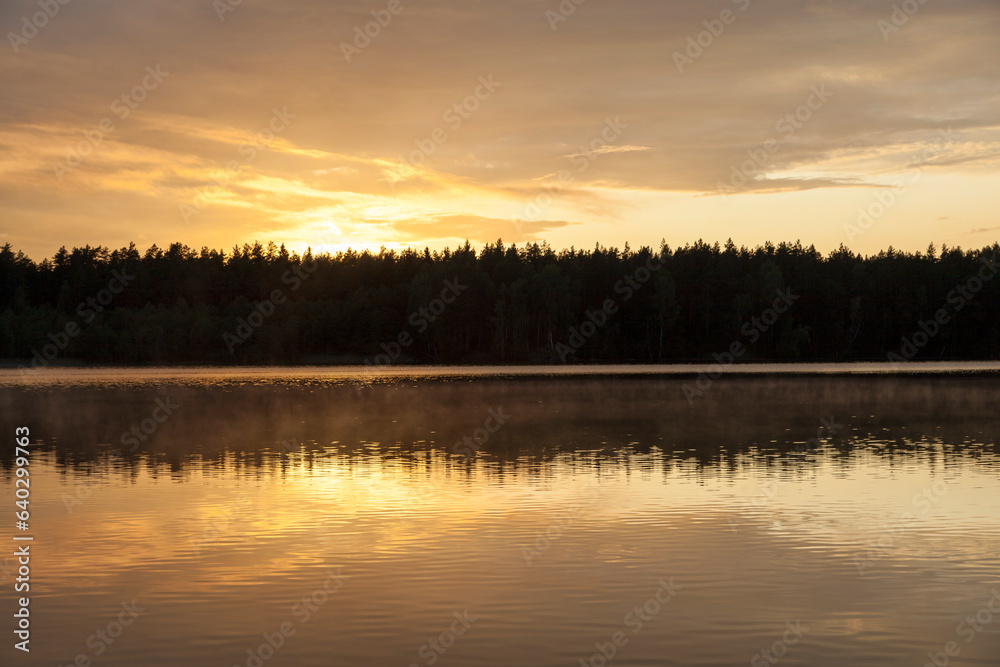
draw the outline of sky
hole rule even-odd
[[[739,245],[799,240],[826,253],[842,244],[868,255],[888,247],[921,251],[931,243],[982,248],[1000,237],[1000,1],[993,0],[820,1],[480,0],[32,0],[4,0],[0,10],[0,240],[40,261],[63,246],[187,245],[225,249],[254,240],[322,251],[389,248],[546,241],[555,248],[671,244],[732,239]]]

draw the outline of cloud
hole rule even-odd
[[[623,153],[630,152],[655,150],[649,146],[643,146],[623,145],[619,146],[613,145],[606,145],[594,149],[583,152],[571,154],[563,157],[569,158],[580,157],[587,157],[603,155],[611,153]]]
[[[997,227],[983,228],[969,230],[969,231],[964,234],[968,235],[982,234],[1000,231],[1000,226]]]
[[[481,243],[494,241],[501,238],[507,242],[521,243],[531,241],[541,241],[546,232],[580,223],[547,220],[529,221],[488,218],[471,214],[445,214],[426,218],[401,220],[392,222],[390,227],[404,243],[421,242],[428,239],[436,241],[458,239],[465,239]]]
[[[599,214],[628,226],[630,192],[713,195],[771,140],[778,146],[735,190],[771,194],[882,186],[922,150],[936,144],[939,130],[954,127],[956,141],[925,164],[951,174],[995,172],[1000,153],[1000,5],[974,0],[928,3],[886,41],[876,26],[892,9],[871,1],[752,3],[741,12],[735,2],[711,6],[693,0],[585,3],[554,32],[544,16],[551,0],[512,0],[496,3],[429,0],[410,4],[348,63],[340,43],[352,43],[356,28],[371,20],[369,8],[346,0],[245,1],[221,20],[206,0],[91,0],[68,4],[16,55],[0,56],[5,98],[0,102],[0,213],[28,249],[51,254],[53,240],[76,218],[98,237],[126,241],[118,215],[140,216],[143,233],[165,241],[186,234],[209,239],[246,233],[246,229],[292,233],[292,221],[336,213],[340,231],[374,226],[372,243],[396,232],[416,240],[406,229],[444,235],[446,224],[456,225],[451,239],[472,231],[465,216],[477,217],[488,230],[520,217],[525,207],[563,170],[574,176],[543,216],[582,224],[541,228],[524,238],[539,234],[598,228],[591,221]],[[718,16],[719,7],[733,7],[738,17],[682,73],[671,58]],[[63,181],[54,178],[53,165],[111,117],[116,127]],[[116,117],[111,105],[142,82],[147,67],[159,65],[171,74],[124,118]],[[362,208],[392,202],[414,223],[366,223]],[[0,24],[12,29],[37,8],[32,0],[11,1],[0,8]],[[177,207],[212,188],[211,200],[194,225],[183,225]],[[272,139],[261,140],[275,109],[287,109],[295,118]],[[622,135],[592,149],[609,119],[621,118]],[[481,77],[491,77],[502,84],[483,100],[476,96]],[[807,107],[816,87],[825,87],[833,95],[817,109]]]

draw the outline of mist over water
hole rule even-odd
[[[8,430],[27,424],[38,443],[32,456],[33,649],[29,657],[3,646],[4,664],[70,664],[80,655],[104,665],[581,665],[923,665],[955,642],[950,664],[990,665],[1000,656],[1000,620],[961,625],[987,607],[1000,584],[1000,462],[996,413],[1000,390],[992,371],[912,374],[736,374],[719,377],[690,402],[684,393],[698,373],[592,367],[570,370],[394,369],[380,374],[312,369],[55,371],[25,382],[14,373],[0,374],[0,400]],[[100,636],[132,600],[142,611],[109,643]],[[3,449],[3,497],[13,496],[12,456]],[[4,617],[15,607],[8,580],[1,598]]]

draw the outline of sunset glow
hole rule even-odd
[[[923,249],[929,242],[980,246],[996,239],[998,192],[998,6],[982,2],[924,3],[911,15],[893,17],[893,8],[876,2],[761,4],[749,2],[584,2],[568,13],[555,2],[401,3],[391,15],[383,3],[297,2],[69,3],[34,32],[21,20],[38,8],[31,2],[6,3],[0,14],[9,42],[0,62],[7,94],[0,112],[0,237],[40,259],[64,244],[147,245],[175,242],[224,248],[255,239],[285,242],[292,250],[430,246],[547,240],[555,247],[726,240],[749,244],[800,238],[826,252],[844,243],[855,250]],[[891,200],[885,211],[857,234],[860,212]]]

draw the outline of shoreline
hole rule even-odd
[[[347,381],[404,379],[425,380],[463,379],[548,378],[566,377],[581,378],[686,378],[699,376],[737,378],[862,376],[866,377],[987,376],[1000,373],[1000,361],[930,361],[901,363],[883,362],[772,362],[725,364],[712,363],[655,364],[493,365],[400,365],[377,366],[349,365],[272,365],[238,366],[184,365],[160,366],[97,366],[69,365],[32,369],[0,364],[0,381],[22,380],[29,382],[63,378],[69,379],[108,378],[120,379],[127,374],[137,379],[168,379],[208,373],[223,378],[253,377],[258,379],[309,378]]]

